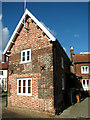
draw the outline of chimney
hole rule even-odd
[[[72,63],[72,65],[70,67],[71,72],[75,73],[74,64],[74,50],[72,45],[70,48],[70,60]]]
[[[70,49],[70,58],[71,62],[73,62],[74,52],[73,46],[71,46]]]
[[[4,54],[2,54],[2,62],[6,62],[6,55]]]

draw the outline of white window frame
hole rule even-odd
[[[4,71],[2,70],[0,70],[0,75],[3,76],[4,75]],[[2,73],[2,74],[1,75],[1,73]]]
[[[21,63],[26,63],[31,62],[31,53],[31,49],[25,49],[21,51],[21,59]],[[30,53],[29,60],[27,60],[27,51],[29,51]],[[23,52],[25,52],[25,61],[22,60],[23,58]]]
[[[64,81],[64,77],[62,77],[62,90],[66,89],[65,88]]]
[[[62,56],[61,59],[61,67],[64,68],[64,60]]]
[[[84,90],[89,90],[90,86],[90,79],[82,79],[82,85]],[[83,84],[83,80],[85,80],[85,85]],[[89,80],[89,85],[87,84],[87,80]]]
[[[81,66],[81,74],[88,74],[89,72],[89,66]],[[84,67],[88,67],[87,71],[83,71],[83,67],[86,68]]]
[[[28,96],[32,96],[32,78],[18,78],[17,81],[17,95]],[[26,80],[26,93],[23,93],[23,80]],[[31,80],[31,93],[28,93],[28,80]],[[19,80],[21,80],[21,93],[19,93]]]

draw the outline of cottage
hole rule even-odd
[[[26,9],[26,10],[24,14],[18,24],[9,41],[4,51],[4,55],[9,57],[8,58],[8,85],[7,104],[8,106],[19,107],[25,107],[33,110],[37,110],[50,112],[54,113],[59,112],[63,110],[65,106],[64,91],[69,88],[68,87],[68,74],[66,74],[70,72],[70,61],[67,55],[62,47],[58,41],[34,16]]]
[[[75,75],[76,73],[76,77],[77,75],[80,79],[79,80],[81,84],[82,87],[80,87],[80,92],[81,92],[83,97],[87,96],[83,94],[86,93],[89,91],[90,91],[90,53],[88,52],[83,52],[76,54],[75,55],[74,50],[72,46],[70,52],[71,53],[71,57],[70,58],[72,62],[71,70]]]
[[[89,73],[90,69],[90,62],[89,57],[90,59],[90,53],[88,52],[82,52],[79,54],[74,54],[74,53],[73,47],[71,51],[73,51],[72,53],[73,55],[73,71],[71,71],[77,75],[77,76],[81,76],[82,78],[80,80],[81,83],[84,91],[86,91],[90,90],[90,77]]]

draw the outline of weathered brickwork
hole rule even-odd
[[[29,33],[27,33],[27,31],[23,26],[19,34],[16,38],[15,42],[11,49],[11,53],[9,57],[9,69],[8,88],[8,106],[26,107],[31,109],[45,111],[51,112],[55,112],[54,107],[54,96],[53,77],[53,56],[52,45],[49,40],[49,38],[45,35],[42,34],[42,30],[36,26],[36,24],[29,18],[28,18],[25,25],[26,29],[28,27],[29,29]],[[17,78],[32,78],[32,96],[25,96],[17,95]],[[31,62],[27,63],[21,63],[21,52],[23,49],[27,49],[30,48],[31,50]],[[29,22],[29,26],[27,25],[27,21]],[[42,70],[42,67],[44,67],[44,70]]]

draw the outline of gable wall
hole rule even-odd
[[[17,35],[17,37],[15,43],[11,49],[11,53],[9,57],[9,69],[8,88],[8,106],[25,107],[32,109],[42,110],[45,111],[54,112],[54,104],[53,85],[53,58],[52,45],[49,41],[49,38],[45,35],[43,35],[41,29],[36,27],[36,25],[34,22],[33,23],[29,17],[26,21],[30,22],[29,27],[29,33],[27,36],[27,30],[24,31],[24,27],[23,26],[20,32],[18,37]],[[17,78],[32,78],[32,96],[18,96],[17,93]],[[26,49],[28,48],[31,48],[31,62],[21,64],[21,50]],[[42,70],[41,72],[41,66],[45,66],[45,70]],[[25,26],[26,28],[27,26],[27,22]],[[13,74],[12,72],[13,70]]]

